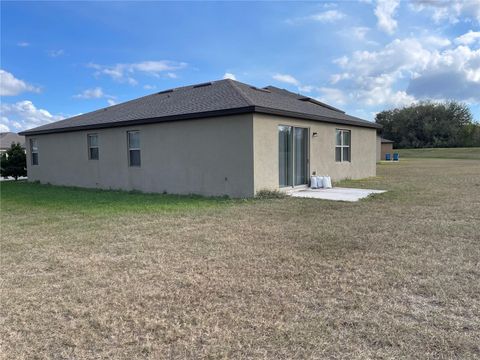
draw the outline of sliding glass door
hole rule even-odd
[[[286,126],[279,126],[279,181],[280,187],[285,187],[293,185],[293,146],[292,127]]]
[[[296,186],[303,185],[308,183],[308,129],[288,126],[279,126],[278,130],[279,134],[279,183],[280,187]]]
[[[295,127],[294,130],[294,186],[301,185],[308,183],[308,166],[307,162],[308,150],[308,129],[304,128],[299,128]]]

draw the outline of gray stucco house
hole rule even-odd
[[[376,172],[376,135],[379,125],[346,114],[340,110],[311,98],[271,86],[259,88],[231,80],[220,80],[206,83],[172,89],[25,131],[20,134],[27,136],[28,181],[92,188],[138,190],[146,192],[164,192],[181,194],[226,195],[234,197],[250,197],[260,190],[266,189],[273,190],[307,186],[311,174],[330,175],[333,180],[374,176]]]
[[[23,149],[25,149],[25,137],[12,132],[1,132],[0,135],[0,154],[4,153],[10,148],[12,144],[20,144]]]

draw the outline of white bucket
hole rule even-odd
[[[326,189],[332,188],[331,178],[330,176],[327,176],[323,177],[322,185],[323,183],[323,188],[328,188]]]
[[[323,188],[324,186],[323,179],[325,178],[322,176],[317,176],[317,180],[318,188]]]

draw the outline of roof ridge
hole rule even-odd
[[[246,103],[250,106],[255,106],[255,103],[249,98],[247,94],[245,94],[242,90],[236,83],[237,82],[231,79],[225,79],[231,86],[231,87],[235,89],[242,99],[246,101]]]

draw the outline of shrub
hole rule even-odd
[[[10,148],[6,153],[2,154],[0,161],[0,176],[5,177],[13,177],[16,181],[19,177],[27,175],[26,162],[26,157],[25,153],[23,149],[19,143],[15,144],[13,142]]]

